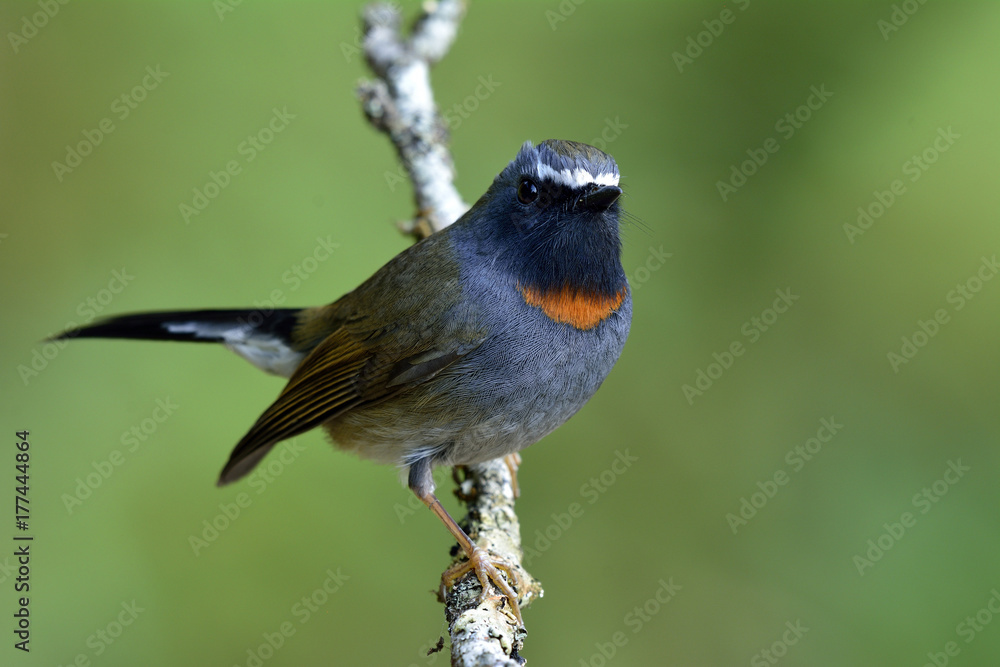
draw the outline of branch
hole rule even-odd
[[[456,36],[465,9],[462,0],[427,1],[408,38],[401,35],[399,8],[389,4],[372,4],[363,11],[365,58],[378,79],[362,82],[357,89],[364,113],[372,125],[388,135],[413,183],[417,216],[404,230],[420,239],[453,223],[469,208],[454,186],[454,165],[447,145],[448,131],[436,108],[429,77],[429,68],[446,54]],[[522,610],[543,592],[540,585],[523,569],[519,522],[514,510],[514,471],[502,459],[466,468],[457,493],[468,506],[468,514],[461,523],[475,544],[510,563],[518,580],[510,583],[516,588]],[[442,596],[452,644],[452,665],[460,667],[516,667],[524,662],[519,655],[527,631],[511,618],[504,596],[488,596],[482,605],[477,603],[482,586],[471,571]],[[463,555],[455,548],[456,560]]]
[[[481,464],[465,467],[465,480],[458,480],[459,488],[456,493],[467,505],[468,513],[462,523],[470,537],[477,545],[502,558],[515,567],[518,580],[515,584],[522,610],[536,598],[543,595],[542,586],[523,569],[519,522],[514,509],[515,495],[511,468],[501,458]],[[518,667],[524,660],[519,656],[526,630],[518,626],[505,609],[507,600],[503,596],[489,597],[479,605],[481,587],[474,573],[469,573],[451,589],[444,601],[452,644],[452,664],[462,667]]]
[[[373,81],[361,81],[357,91],[365,115],[374,126],[388,135],[413,183],[417,217],[405,231],[421,238],[450,225],[469,209],[454,186],[454,165],[447,145],[448,131],[435,106],[429,75],[430,67],[445,55],[455,38],[465,8],[462,0],[442,0],[426,3],[424,13],[418,18],[408,39],[403,39],[400,30],[400,9],[392,4],[371,4],[363,11],[364,53],[369,66],[378,78]]]

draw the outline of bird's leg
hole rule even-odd
[[[504,461],[511,475],[511,483],[513,496],[516,500],[520,495],[517,473],[522,460],[520,455],[517,451],[504,457]]]
[[[513,615],[519,625],[523,626],[518,601],[518,595],[500,574],[501,569],[514,581],[519,580],[516,571],[509,563],[477,547],[465,532],[446,511],[433,493],[434,487],[430,460],[421,460],[410,466],[408,484],[413,492],[445,525],[468,557],[467,561],[456,564],[442,574],[442,586],[449,587],[470,571],[474,571],[481,584],[480,604],[486,597],[490,581],[494,584],[508,600]]]

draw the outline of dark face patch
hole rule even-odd
[[[489,190],[475,207],[477,223],[490,229],[488,247],[498,263],[504,265],[522,288],[524,297],[560,321],[586,327],[606,316],[621,302],[622,289],[627,285],[620,261],[618,170],[613,158],[595,148],[573,142],[547,141],[536,147],[526,143],[517,156],[494,181]]]

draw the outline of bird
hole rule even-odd
[[[218,479],[220,487],[246,476],[278,442],[321,426],[336,447],[400,469],[413,493],[443,522],[468,557],[443,575],[443,587],[472,570],[482,586],[481,601],[491,581],[507,599],[516,622],[523,626],[517,594],[500,572],[518,582],[509,564],[475,545],[435,497],[434,467],[468,465],[514,455],[562,425],[594,395],[622,353],[631,325],[632,297],[622,264],[620,176],[616,160],[600,149],[575,141],[547,140],[534,145],[528,140],[472,207],[455,222],[400,252],[358,287],[328,305],[306,308],[163,311],[119,315],[60,333],[54,339],[107,338],[220,343],[264,371],[289,379],[283,390],[237,443]]]

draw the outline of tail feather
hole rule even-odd
[[[263,370],[286,377],[290,375],[304,356],[305,351],[295,348],[293,334],[300,309],[278,309],[265,312],[258,309],[236,309],[231,310],[208,310],[153,312],[124,315],[105,319],[83,327],[67,330],[55,336],[51,340],[75,338],[104,338],[221,343]]]
[[[265,313],[259,310],[234,309],[230,310],[200,310],[149,312],[123,315],[100,320],[92,324],[62,332],[51,339],[56,340],[72,338],[118,338],[152,340],[173,340],[193,342],[224,342],[235,337],[246,336],[250,331],[275,335],[288,339],[290,335],[299,309],[278,309]]]

